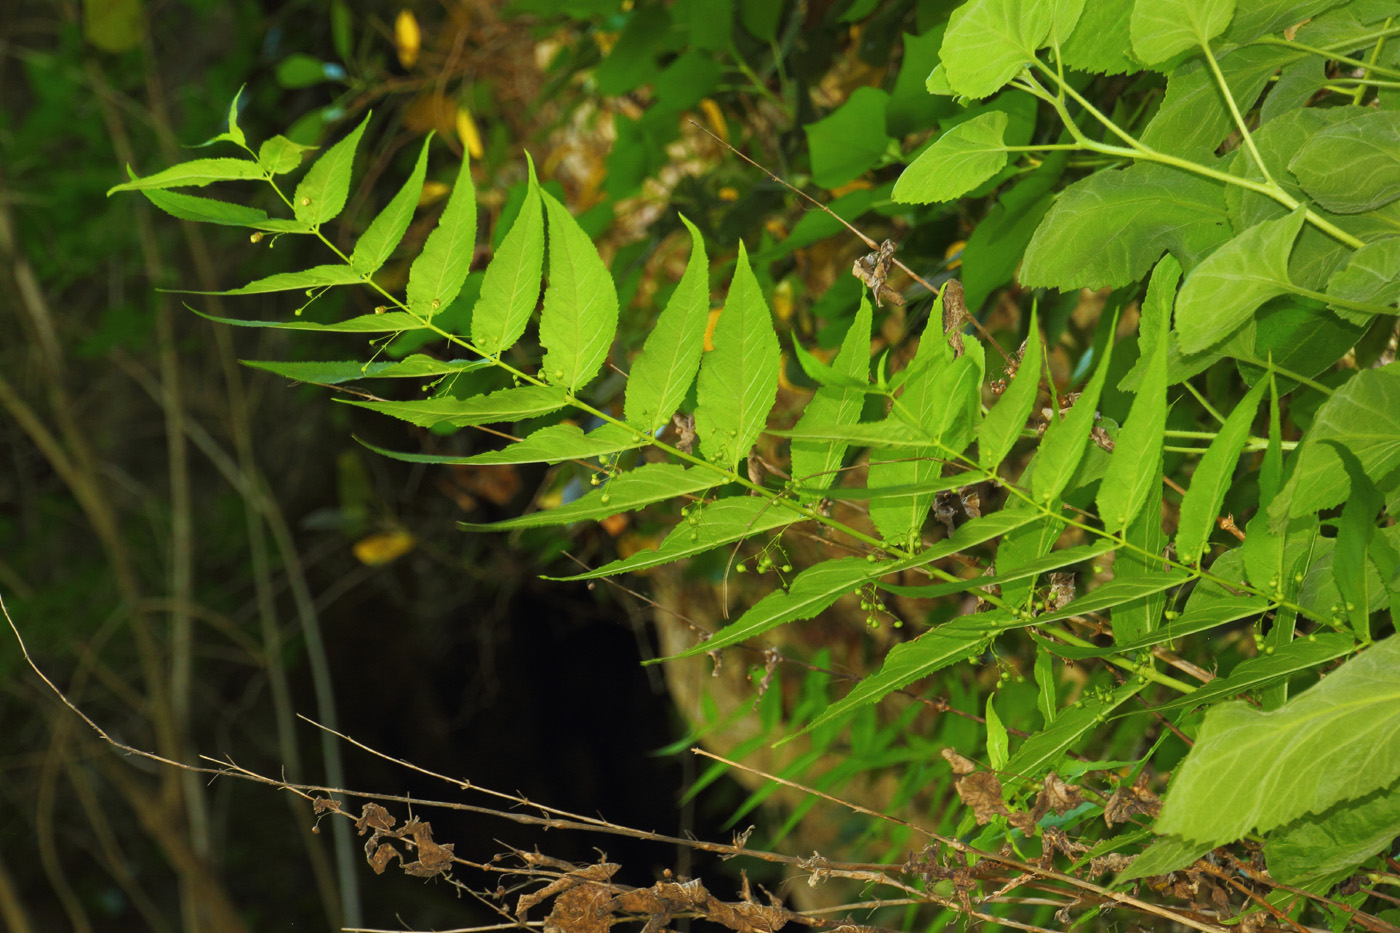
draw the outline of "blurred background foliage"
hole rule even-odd
[[[325,738],[296,712],[435,770],[621,822],[713,835],[763,799],[716,781],[682,756],[648,755],[683,733],[760,756],[781,720],[803,722],[826,703],[827,673],[779,671],[751,726],[734,725],[754,701],[750,657],[739,657],[724,681],[639,669],[638,661],[676,648],[649,630],[650,608],[607,590],[538,583],[540,572],[572,573],[565,551],[593,565],[655,542],[659,529],[644,518],[509,539],[459,533],[454,522],[514,515],[537,497],[572,496],[568,471],[408,466],[369,455],[350,435],[400,449],[464,454],[500,443],[484,432],[424,433],[329,402],[325,391],[238,366],[238,359],[299,359],[312,351],[289,332],[232,332],[187,312],[283,317],[297,310],[275,299],[238,305],[159,289],[219,290],[267,274],[269,246],[280,270],[320,262],[308,243],[183,225],[130,198],[103,197],[129,166],[141,175],[191,156],[188,147],[216,134],[239,87],[247,133],[319,146],[377,112],[338,236],[348,243],[405,177],[422,136],[437,133],[425,208],[382,284],[400,284],[466,152],[482,208],[481,265],[524,198],[525,148],[610,261],[624,306],[618,360],[634,353],[681,272],[688,247],[677,213],[700,225],[722,280],[742,237],[781,326],[808,345],[833,350],[854,314],[862,286],[849,269],[869,247],[722,146],[724,141],[821,199],[876,240],[898,240],[902,258],[934,284],[963,273],[970,306],[1009,347],[1021,320],[1010,276],[1067,162],[1008,168],[964,201],[916,209],[889,201],[893,179],[932,134],[991,108],[1008,113],[1010,145],[1031,140],[1037,117],[1023,95],[962,108],[924,91],[953,0],[442,0],[412,4],[159,0],[16,1],[0,20],[0,322],[0,591],[38,662],[79,706],[121,740],[183,762],[202,754],[294,780],[441,797],[441,789]],[[9,930],[234,930],[492,922],[496,915],[438,886],[369,875],[348,832],[313,834],[305,806],[262,789],[131,762],[99,742],[30,675],[10,639],[1,639],[0,914]],[[978,748],[977,724],[951,715],[922,738],[891,743],[912,704],[891,721],[859,720],[839,760],[823,757],[834,736],[816,737],[804,760],[762,761],[840,789],[858,775],[882,803],[942,812],[947,777],[934,775],[938,747]],[[1056,374],[1067,378],[1090,350],[1101,308],[1136,296],[1066,296],[1041,305]],[[647,580],[654,600],[718,622],[717,566]],[[801,653],[858,672],[876,651],[840,619],[803,628]],[[930,295],[902,280],[908,304],[877,311],[877,348],[902,348],[923,326]],[[437,834],[488,858],[498,838],[531,848],[530,833],[443,816]],[[952,671],[940,693],[971,717],[1006,666]],[[689,856],[609,842],[638,884]],[[327,318],[371,311],[368,295],[336,290],[306,312]],[[796,828],[811,803],[773,799],[767,826],[777,836]],[[1034,688],[1012,683],[999,695],[1003,717],[1034,716]],[[825,823],[808,838],[857,844],[871,825]],[[590,860],[589,840],[550,837],[551,855]],[[437,321],[464,325],[481,277]],[[808,383],[787,360],[783,391],[804,399]],[[868,840],[888,856],[903,840],[880,831]],[[392,357],[420,349],[401,339],[378,348]]]

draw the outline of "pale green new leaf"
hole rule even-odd
[[[1383,109],[1355,108],[1356,114],[1343,122],[1333,123],[1308,138],[1287,165],[1308,195],[1328,210],[1344,214],[1355,214],[1374,210],[1400,197],[1400,112]]]
[[[1300,207],[1289,215],[1257,223],[1216,250],[1187,275],[1177,299],[1175,324],[1182,351],[1187,354],[1202,351],[1226,337],[1249,320],[1256,309],[1269,299],[1289,292],[1288,259],[1304,221],[1305,208]]]
[[[979,460],[984,469],[995,470],[1005,458],[1026,425],[1037,395],[1043,364],[1043,345],[1041,340],[1037,310],[1033,307],[1025,355],[1009,386],[982,422],[979,432]]]
[[[221,225],[257,227],[269,219],[263,210],[207,198],[165,190],[151,189],[142,191],[146,198],[159,209],[180,219]]]
[[[425,242],[422,252],[410,267],[406,295],[409,308],[427,318],[449,306],[457,297],[469,273],[475,252],[477,229],[477,209],[474,187],[470,176],[470,156],[464,151],[452,192],[436,226]]]
[[[1052,421],[1043,438],[1034,459],[1031,481],[1032,494],[1042,503],[1049,503],[1064,491],[1083,457],[1090,439],[1099,400],[1109,369],[1113,347],[1110,341],[1105,344],[1104,356],[1084,390],[1068,413]]]
[[[203,317],[219,323],[243,327],[350,333],[396,333],[424,329],[424,324],[413,316],[403,312],[392,312],[362,315],[339,322],[321,323],[303,320],[279,321],[252,320],[221,317],[194,311]]]
[[[714,349],[704,356],[697,385],[696,431],[704,457],[731,470],[747,455],[765,424],[768,413],[776,400],[780,352],[769,309],[761,293],[741,241],[735,271],[724,308],[718,319],[712,338]]]
[[[1115,579],[1073,600],[1063,608],[1036,616],[1035,624],[1042,625],[1050,622],[1111,608],[1164,591],[1185,582],[1190,576],[1184,569],[1173,569],[1123,580]]]
[[[703,351],[703,339],[710,305],[708,262],[700,231],[682,214],[681,219],[691,235],[691,253],[685,271],[665,307],[657,319],[630,371],[624,402],[624,420],[650,434],[665,426],[679,407],[696,376]]]
[[[892,198],[901,203],[924,204],[957,199],[992,177],[1004,167],[1009,157],[1003,140],[1008,120],[1005,111],[991,110],[960,123],[944,133],[904,169],[893,188]]]
[[[596,521],[612,515],[635,510],[650,504],[706,491],[724,480],[715,470],[703,468],[688,469],[674,463],[649,463],[616,475],[599,488],[574,501],[558,507],[487,524],[459,523],[465,530],[494,531],[561,525],[579,521]]]
[[[714,550],[755,535],[781,528],[803,519],[789,510],[761,497],[735,496],[692,507],[689,516],[675,526],[656,550],[642,550],[591,571],[573,576],[547,579],[576,580],[612,576],[671,563]]]
[[[1062,710],[1057,716],[1053,725],[1029,737],[1010,758],[1006,770],[1011,773],[1033,779],[1056,767],[1058,760],[1076,741],[1099,725],[1114,710],[1129,700],[1145,687],[1145,683],[1134,678],[1118,688],[1106,701],[1086,697],[1082,705]]]
[[[133,175],[134,180],[110,188],[106,195],[121,191],[141,191],[181,187],[201,187],[219,181],[264,179],[264,172],[257,162],[245,159],[223,158],[193,160],[178,164],[149,176],[136,178],[128,165],[128,173]]]
[[[442,396],[414,401],[371,402],[354,400],[345,403],[380,412],[423,427],[446,423],[458,427],[529,419],[552,413],[567,404],[561,387],[528,385],[504,389],[485,395],[464,399]]]
[[[832,485],[843,462],[849,445],[843,441],[796,438],[791,442],[791,473],[795,481],[811,493],[803,493],[809,498]],[[859,421],[865,400],[864,391],[846,387],[825,386],[818,388],[795,426],[799,430],[823,426],[838,426],[854,424]],[[834,372],[866,384],[869,379],[870,336],[873,312],[868,300],[863,297],[856,315],[833,362]]]
[[[941,50],[941,59],[949,85],[961,95],[976,98],[987,97],[1001,88],[1031,62],[1049,34],[1053,20],[1052,5],[1042,0],[972,0],[953,10]]]
[[[540,341],[546,351],[542,366],[546,379],[575,393],[594,378],[608,356],[617,327],[619,307],[616,290],[610,274],[592,241],[565,207],[547,192],[541,192],[547,213],[549,246],[549,282],[545,292],[540,324]]]
[[[473,342],[484,355],[497,356],[512,346],[523,333],[538,302],[542,275],[545,237],[540,195],[532,161],[527,154],[529,168],[527,193],[519,213],[485,271],[480,296],[473,309],[471,329]]]
[[[1225,30],[1234,14],[1235,0],[1136,0],[1130,26],[1134,53],[1146,64],[1156,64],[1193,47],[1207,47],[1210,40]]]
[[[1275,710],[1263,712],[1242,702],[1221,703],[1208,710],[1193,747],[1177,768],[1156,827],[1157,831],[1217,845],[1236,840],[1249,831],[1263,832],[1395,783],[1400,773],[1400,638],[1393,636],[1375,644],[1333,672],[1320,683]]]
[[[1348,635],[1332,632],[1320,632],[1288,643],[1266,654],[1240,662],[1227,676],[1219,676],[1194,691],[1153,708],[1156,712],[1207,705],[1220,699],[1236,696],[1275,682],[1297,672],[1317,669],[1327,662],[1349,653],[1357,647],[1354,639]]]
[[[334,218],[344,207],[348,196],[350,180],[357,148],[370,119],[368,112],[361,123],[349,134],[321,155],[311,166],[296,188],[293,198],[293,209],[297,220],[312,226],[318,226]]]
[[[292,362],[239,360],[244,365],[270,372],[298,382],[332,385],[368,378],[419,378],[474,371],[492,365],[488,360],[464,360],[443,361],[423,354],[413,354],[402,360],[371,362],[349,361],[312,361]]]
[[[1152,484],[1160,482],[1154,465],[1160,456],[1167,411],[1167,341],[1159,340],[1151,352],[1151,362],[1136,393],[1125,425],[1119,433],[1097,496],[1098,509],[1106,531],[1117,532],[1126,527],[1136,516],[1146,501]]]
[[[294,170],[299,167],[304,153],[317,147],[298,144],[281,135],[277,135],[267,140],[258,149],[258,163],[270,175],[283,174]]]
[[[367,276],[378,270],[388,259],[406,232],[421,195],[426,171],[430,135],[424,141],[420,154],[408,180],[374,219],[358,240],[349,263],[357,272]]]
[[[1270,876],[1279,881],[1318,894],[1324,894],[1369,859],[1389,852],[1390,844],[1400,832],[1400,788],[1390,786],[1376,791],[1359,800],[1337,805],[1317,817],[1300,820],[1271,833],[1263,849]]]
[[[318,266],[296,272],[277,273],[235,289],[211,292],[180,290],[185,294],[223,295],[227,296],[270,293],[293,290],[323,288],[357,283],[362,281],[360,274],[348,265],[339,263]]]
[[[1180,508],[1176,542],[1177,553],[1185,563],[1195,563],[1201,556],[1233,477],[1237,461],[1246,441],[1261,398],[1269,383],[1261,379],[1230,414],[1196,467]]]
[[[631,429],[613,424],[606,424],[586,434],[576,425],[565,423],[542,428],[502,449],[469,456],[418,454],[387,450],[361,440],[362,444],[378,454],[406,462],[463,465],[490,465],[536,463],[555,463],[567,460],[584,460],[596,457],[604,457],[641,446],[647,440]]]
[[[787,590],[779,590],[768,594],[733,623],[721,630],[708,640],[700,643],[673,657],[682,658],[705,653],[753,638],[787,622],[813,618],[843,595],[854,591],[862,584],[889,571],[860,558],[849,557],[828,561],[805,569],[794,578]]]

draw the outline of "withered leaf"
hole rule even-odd
[[[942,756],[948,761],[954,773],[960,775],[972,773],[976,770],[976,764],[951,748],[944,748],[941,752]]]
[[[963,803],[972,808],[978,825],[984,825],[997,815],[1006,816],[1009,812],[1002,799],[1002,784],[993,774],[986,772],[977,772],[958,778],[954,786]]]

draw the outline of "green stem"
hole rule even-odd
[[[1311,54],[1351,66],[1370,70],[1391,77],[1400,78],[1400,70],[1393,69],[1378,65],[1370,65],[1365,61],[1342,55],[1328,49],[1316,47],[1290,40],[1269,38],[1256,39],[1256,44],[1277,46]],[[1351,40],[1346,44],[1354,47],[1358,40]],[[1380,38],[1393,33],[1377,33]]]
[[[1205,60],[1217,83],[1235,124],[1247,149],[1250,153],[1270,189],[1277,191],[1281,190],[1259,153],[1254,140],[1214,56],[1207,42],[1202,41],[1201,45]]]

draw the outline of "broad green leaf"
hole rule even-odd
[[[270,175],[285,174],[299,167],[305,152],[313,150],[317,147],[298,144],[278,134],[260,145],[258,153],[258,164]]]
[[[443,361],[421,354],[413,354],[399,361],[362,362],[358,361],[320,361],[292,362],[239,360],[244,365],[270,372],[298,382],[332,385],[368,378],[419,378],[474,371],[491,365],[487,360],[462,360]]]
[[[1151,362],[1136,393],[1125,425],[1116,438],[1114,450],[1099,488],[1097,506],[1106,531],[1117,532],[1126,527],[1136,516],[1146,501],[1153,483],[1159,482],[1156,469],[1148,469],[1159,458],[1167,412],[1167,343],[1160,339],[1153,350]]]
[[[226,134],[229,140],[242,147],[247,148],[247,141],[244,133],[238,123],[239,101],[246,85],[239,88],[230,104],[227,119],[229,129]]]
[[[698,229],[682,214],[681,219],[691,235],[691,253],[685,271],[665,307],[657,319],[630,371],[624,402],[625,420],[650,434],[665,426],[679,407],[695,379],[703,352],[703,339],[710,305],[708,263],[703,240]]]
[[[1059,522],[1016,499],[1010,507],[997,514],[1022,515],[1025,519],[999,543],[994,564],[1000,573],[1008,574],[1049,555],[1063,528]],[[1030,575],[1011,580],[1002,587],[1002,598],[1005,606],[1019,606],[1029,602],[1033,594],[1036,575]]]
[[[598,489],[574,501],[558,507],[488,524],[459,523],[465,530],[498,531],[522,528],[555,526],[580,521],[595,521],[615,514],[635,510],[651,504],[705,491],[722,482],[724,478],[714,470],[703,468],[688,469],[673,463],[649,463],[613,476]]]
[[[1064,491],[1084,455],[1097,412],[1098,403],[1110,365],[1113,347],[1109,340],[1105,345],[1104,355],[1089,382],[1068,413],[1060,417],[1054,417],[1042,440],[1035,456],[1031,482],[1032,493],[1039,502],[1048,504]]]
[[[1350,480],[1330,441],[1337,441],[1353,452],[1370,478],[1385,495],[1394,488],[1394,478],[1387,480],[1400,464],[1400,364],[1392,363],[1382,368],[1358,371],[1323,403],[1302,442],[1292,455],[1298,461],[1293,473],[1270,507],[1269,514],[1276,522],[1284,515],[1299,516],[1342,503],[1350,492]]]
[[[923,204],[957,199],[992,177],[1006,165],[1008,155],[1003,141],[1008,119],[1004,111],[992,110],[960,123],[944,133],[904,169],[894,187],[892,196],[896,202]]]
[[[996,470],[1009,452],[1026,425],[1038,392],[1043,364],[1043,351],[1037,310],[1033,307],[1025,354],[1010,384],[982,422],[979,432],[979,460],[984,469]]]
[[[370,119],[369,113],[351,133],[324,152],[311,166],[296,188],[293,198],[293,207],[296,219],[312,226],[318,226],[336,217],[344,207],[348,197],[350,180],[357,148]]]
[[[538,186],[532,161],[527,154],[529,169],[527,194],[518,215],[486,269],[479,299],[473,309],[471,329],[473,342],[484,355],[498,356],[513,345],[523,333],[539,300],[544,253],[545,233]]]
[[[1167,248],[1179,258],[1197,255],[1229,237],[1227,218],[1221,185],[1164,166],[1139,163],[1122,170],[1096,172],[1062,191],[1033,236],[1017,279],[1025,286],[1061,289],[1120,287],[1143,278]]]
[[[801,731],[806,732],[864,706],[877,702],[886,696],[938,671],[983,652],[995,637],[998,624],[1012,620],[1009,612],[992,611],[986,613],[964,616],[930,630],[910,641],[899,643],[889,650],[879,671],[864,678],[841,699],[833,703]]]
[[[1133,0],[1092,0],[1085,7],[1073,31],[1066,42],[1061,44],[1061,56],[1066,66],[1075,70],[1106,74],[1124,74],[1140,71],[1140,65],[1132,56],[1130,29]]]
[[[953,582],[915,586],[908,586],[880,583],[881,588],[904,597],[930,599],[961,592],[994,586],[1076,564],[1112,550],[1117,546],[1115,540],[1104,538],[1093,544],[1056,550],[1045,556],[1018,566],[1014,569],[991,576],[976,576]]]
[[[1142,852],[1135,856],[1127,868],[1116,876],[1115,881],[1120,884],[1139,879],[1164,875],[1190,866],[1213,849],[1211,845],[1187,840],[1174,836],[1164,836],[1156,839]]]
[[[1278,881],[1318,894],[1324,894],[1369,859],[1389,852],[1392,841],[1400,834],[1400,788],[1390,786],[1375,791],[1360,799],[1336,805],[1317,816],[1302,819],[1270,833],[1263,850],[1270,876]]]
[[[1009,739],[1007,731],[995,709],[993,696],[989,694],[985,709],[985,721],[987,733],[986,749],[990,766],[993,770],[1000,771],[1006,767],[1009,750]]]
[[[717,549],[755,535],[785,527],[803,518],[761,497],[737,496],[722,499],[700,506],[692,506],[688,517],[675,526],[656,550],[642,550],[591,571],[573,576],[547,579],[573,580],[591,579],[642,570],[681,560]]]
[[[426,171],[429,144],[432,139],[430,135],[425,139],[418,158],[408,180],[374,219],[356,243],[349,263],[355,270],[365,276],[371,275],[386,262],[406,233],[421,195]]]
[[[1304,221],[1305,209],[1301,207],[1287,216],[1258,223],[1220,247],[1187,275],[1176,303],[1176,329],[1183,352],[1190,353],[1201,351],[1224,338],[1249,319],[1257,308],[1267,300],[1291,290],[1287,260]]]
[[[180,219],[221,225],[240,226],[258,226],[269,218],[262,210],[212,199],[170,191],[152,189],[143,191],[144,195],[159,209]]]
[[[1134,678],[1119,688],[1106,700],[1085,697],[1080,705],[1063,710],[1057,715],[1054,725],[1031,736],[1017,749],[1008,762],[1006,771],[1034,780],[1055,767],[1061,756],[1079,739],[1097,726],[1117,708],[1141,691],[1145,685]]]
[[[1394,673],[1400,668],[1400,638],[1392,637],[1375,644],[1330,674],[1320,683],[1271,712],[1262,712],[1242,702],[1219,703],[1207,712],[1194,746],[1177,768],[1156,827],[1158,831],[1218,845],[1238,839],[1249,831],[1263,832],[1395,783],[1400,776],[1400,681]]]
[[[137,178],[133,175],[134,180],[109,188],[107,195],[120,191],[141,191],[179,187],[201,187],[218,181],[231,180],[251,180],[264,178],[263,169],[253,160],[228,158],[210,158],[193,160],[178,164],[149,176]],[[128,165],[128,174],[132,173]]]
[[[976,226],[963,247],[960,273],[965,290],[965,301],[971,311],[977,312],[994,291],[1012,281],[1034,232],[1055,200],[1052,190],[1062,176],[1069,160],[1069,150],[1059,150],[1048,154],[1041,166],[1028,173],[1002,194],[990,211]],[[1068,142],[1070,138],[1066,132],[1060,142]]]
[[[1048,35],[1052,24],[1052,4],[1044,2],[1025,2],[1021,0],[972,0],[953,10],[942,48],[941,57],[949,85],[961,95],[976,98],[987,97],[1001,88],[1031,62]]]
[[[641,446],[647,440],[631,429],[612,424],[606,424],[586,434],[577,425],[564,423],[543,428],[502,449],[469,456],[416,454],[387,450],[361,440],[362,444],[378,454],[406,462],[463,465],[489,465],[535,463],[555,463],[573,459],[584,460],[597,457],[604,457]]]
[[[338,263],[318,266],[297,272],[278,273],[234,289],[214,292],[192,291],[182,291],[187,294],[222,295],[226,296],[269,293],[294,290],[324,288],[362,282],[361,275],[348,265]]]
[[[741,241],[734,274],[724,308],[718,319],[712,338],[714,349],[704,355],[697,385],[696,431],[704,457],[731,470],[746,457],[766,422],[766,416],[776,400],[780,352],[769,309],[762,296]]]
[[[547,192],[542,192],[548,221],[549,257],[549,281],[545,293],[540,325],[540,340],[546,352],[542,365],[543,372],[550,382],[565,386],[571,393],[581,389],[595,377],[608,356],[616,331],[619,311],[617,294],[611,275],[590,238],[564,206]]]
[[[452,192],[436,226],[425,242],[422,252],[410,267],[406,296],[410,309],[428,318],[451,305],[458,295],[469,273],[475,252],[477,229],[477,208],[474,188],[470,173],[470,156],[464,151]]]
[[[1326,294],[1332,298],[1385,306],[1394,306],[1400,299],[1400,237],[1391,237],[1366,244],[1352,255],[1349,261],[1332,275],[1326,286]],[[1369,315],[1344,310],[1341,315],[1350,319],[1369,319]]]
[[[1192,692],[1155,707],[1156,712],[1203,706],[1259,688],[1299,672],[1319,669],[1325,663],[1347,654],[1358,646],[1352,636],[1330,632],[1319,632],[1289,643],[1267,654],[1240,662],[1227,676],[1219,676]]]
[[[919,551],[917,555],[908,559],[909,566],[914,567],[922,566],[1001,536],[1036,521],[1041,515],[1029,509],[1003,509],[1003,510],[975,518],[958,527],[953,535]]]
[[[824,562],[804,570],[793,579],[788,589],[770,593],[753,606],[737,620],[719,631],[713,637],[673,656],[679,658],[695,656],[747,640],[788,622],[813,618],[842,596],[855,591],[862,584],[889,571],[860,558],[848,557]]]
[[[1354,116],[1325,128],[1305,141],[1288,166],[1309,196],[1328,210],[1344,214],[1354,214],[1374,210],[1400,197],[1400,111],[1357,108]]]
[[[1042,625],[1050,622],[1112,608],[1171,588],[1186,582],[1190,575],[1184,570],[1174,569],[1125,579],[1115,579],[1073,600],[1063,608],[1036,616],[1035,624]]]
[[[380,412],[422,427],[444,424],[464,426],[523,420],[548,414],[562,408],[567,402],[561,387],[528,385],[504,389],[485,395],[464,399],[442,396],[415,401],[397,402],[349,401],[345,403]]]
[[[823,490],[831,486],[837,478],[849,445],[841,441],[804,439],[794,439],[791,444],[791,475],[806,490]],[[798,430],[823,425],[840,426],[859,422],[866,395],[859,389],[823,386],[818,388],[795,426]],[[869,379],[870,334],[873,312],[867,299],[863,299],[833,364],[833,369],[838,373],[864,383]]]
[[[1234,13],[1235,0],[1136,0],[1131,21],[1131,34],[1134,52],[1139,59],[1149,65],[1159,63],[1188,49],[1208,48],[1208,42],[1226,29]]]
[[[828,189],[847,184],[878,164],[893,141],[885,134],[886,111],[890,96],[884,90],[864,86],[856,88],[842,105],[823,119],[804,126],[811,162],[813,183]]]
[[[1247,439],[1260,401],[1269,383],[1261,379],[1229,415],[1195,469],[1180,508],[1176,540],[1177,552],[1183,562],[1194,563],[1199,560],[1215,524],[1215,520],[1232,481],[1237,461]]]
[[[321,323],[303,320],[279,321],[250,320],[221,317],[194,311],[204,317],[215,322],[242,327],[267,328],[328,332],[361,333],[392,333],[419,330],[425,327],[422,321],[404,312],[392,312],[362,315],[339,322]]]
[[[1048,44],[1058,49],[1074,32],[1086,6],[1087,0],[1049,0],[1051,16],[1051,27],[1047,38]]]
[[[939,63],[939,51],[946,29],[946,23],[937,23],[920,34],[902,33],[902,53],[898,72],[885,113],[885,124],[889,135],[900,138],[910,133],[917,132],[937,124],[940,119],[951,114],[955,106],[952,101],[936,99],[928,90],[926,84],[929,74]]]

